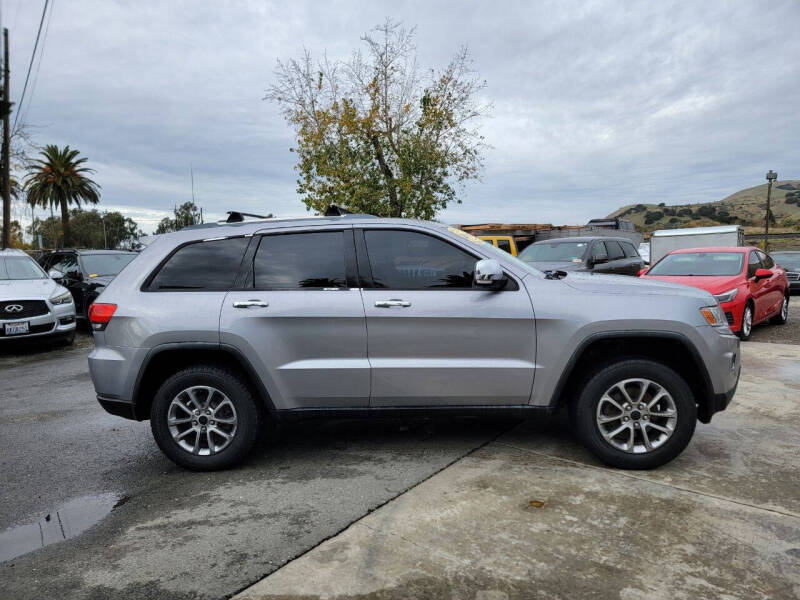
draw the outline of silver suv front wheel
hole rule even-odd
[[[203,456],[213,455],[225,449],[231,442],[236,434],[237,424],[237,415],[233,402],[221,391],[211,386],[191,386],[178,393],[173,399],[169,407],[167,417],[170,432],[174,441],[183,449],[196,455]]]
[[[582,444],[604,462],[615,467],[629,469],[649,469],[665,464],[681,453],[692,437],[696,425],[697,413],[694,395],[683,378],[667,365],[647,359],[627,359],[601,367],[590,375],[571,407],[576,432]]]

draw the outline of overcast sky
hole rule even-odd
[[[717,200],[742,188],[760,184],[771,167],[784,179],[800,177],[800,2],[793,0],[702,2],[399,2],[289,1],[275,2],[54,0],[38,75],[35,64],[21,114],[38,144],[70,144],[88,157],[102,188],[102,207],[121,209],[149,231],[172,206],[191,199],[189,168],[194,165],[196,201],[214,218],[233,208],[282,216],[306,213],[296,192],[291,130],[264,96],[278,59],[300,55],[304,45],[316,55],[346,58],[364,32],[389,17],[418,28],[419,63],[424,66],[441,66],[465,43],[486,83],[485,99],[494,103],[493,117],[483,121],[482,131],[490,145],[483,179],[467,185],[462,204],[449,207],[440,217],[450,223],[497,221],[578,224],[632,202],[680,203]],[[44,1],[2,0],[2,22],[10,31],[12,99],[19,101]]]

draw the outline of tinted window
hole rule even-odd
[[[374,284],[378,287],[409,290],[445,288],[471,288],[476,258],[456,247],[433,236],[407,231],[365,230],[365,235]]]
[[[506,252],[511,253],[511,249],[510,242],[507,240],[497,240],[497,247],[502,250]]]
[[[625,257],[625,254],[622,249],[619,243],[615,241],[606,241],[605,244],[608,252],[609,260],[615,260],[620,259]]]
[[[672,276],[711,276],[734,275],[741,273],[743,264],[743,254],[738,252],[695,252],[685,253],[668,254],[647,272],[647,275]]]
[[[522,260],[530,263],[543,262],[581,262],[588,246],[588,242],[557,242],[538,242],[527,247],[518,257]]]
[[[748,268],[747,277],[750,278],[755,276],[755,271],[761,267],[761,264],[757,252],[753,251],[749,253],[748,264]]]
[[[762,252],[758,251],[758,255],[761,261],[763,268],[770,269],[774,267],[775,263],[770,256]]]
[[[164,264],[151,284],[151,288],[157,289],[227,290],[233,286],[244,253],[250,240],[249,238],[232,238],[190,244],[181,248]]]
[[[639,255],[632,243],[624,242],[620,242],[626,257],[633,258],[639,258]]]
[[[273,235],[262,237],[254,260],[254,285],[260,289],[281,289],[346,287],[344,234],[340,231]]]
[[[592,249],[592,258],[594,261],[603,260],[608,260],[608,255],[604,242],[595,242]]]

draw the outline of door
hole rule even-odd
[[[754,305],[754,323],[762,320],[765,313],[769,302],[768,293],[768,280],[755,281],[755,272],[762,267],[760,259],[755,249],[748,254],[747,272],[748,286]]]
[[[370,405],[378,407],[396,406],[527,405],[530,399],[535,366],[535,323],[530,297],[512,276],[503,291],[486,291],[472,287],[474,265],[480,257],[450,241],[430,233],[412,229],[383,229],[375,227],[356,232],[359,272],[362,278],[372,376]]]
[[[234,346],[244,352],[264,383],[277,409],[365,407],[369,404],[370,381],[365,314],[357,279],[352,229],[341,228],[266,234],[255,238],[245,259],[247,274],[239,289],[231,291],[225,299],[220,316],[220,342]]]
[[[778,276],[779,272],[772,258],[767,254],[757,249],[756,253],[758,254],[762,267],[771,271],[773,275],[767,280],[765,280],[765,318],[773,316],[779,312],[782,306],[784,295],[784,290],[780,284],[780,280]]]
[[[644,267],[644,262],[633,244],[629,242],[622,241],[620,244],[625,254],[627,266],[627,270],[626,274],[630,275],[637,276],[639,271]]]
[[[605,240],[605,244],[608,254],[608,268],[610,273],[621,275],[631,275],[630,261],[626,257],[624,252],[619,242],[612,240]]]

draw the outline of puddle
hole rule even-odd
[[[40,520],[8,529],[0,533],[0,562],[6,561],[21,555],[70,538],[75,536],[97,523],[110,513],[114,508],[128,500],[113,494],[103,494],[76,498],[66,503]]]

